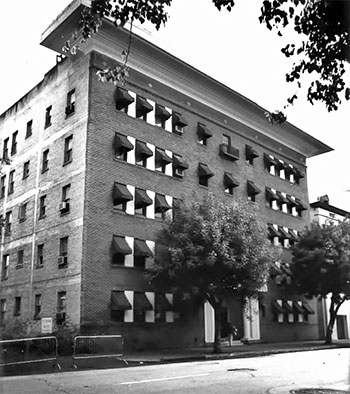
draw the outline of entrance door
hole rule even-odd
[[[348,339],[347,324],[347,316],[345,315],[340,315],[336,317],[337,331],[338,340],[339,339]]]

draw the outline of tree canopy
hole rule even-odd
[[[167,290],[171,289],[176,294],[180,294],[185,300],[195,296],[202,300],[208,300],[215,310],[215,350],[219,350],[220,334],[220,316],[223,300],[233,296],[244,298],[256,295],[266,282],[270,266],[278,257],[278,251],[268,240],[265,227],[260,224],[256,213],[249,203],[235,202],[227,204],[218,201],[213,196],[209,196],[201,204],[194,199],[187,203],[181,203],[174,208],[174,217],[172,221],[168,221],[157,237],[156,244],[164,247],[157,248],[154,268],[151,271],[151,279],[157,288]]]
[[[350,87],[344,82],[345,62],[350,60],[350,3],[346,0],[262,0],[259,22],[266,25],[269,30],[276,30],[278,35],[282,36],[288,25],[296,32],[295,41],[280,49],[286,57],[291,57],[295,59],[291,71],[286,74],[286,81],[296,83],[298,93],[303,74],[310,74],[314,76],[307,90],[307,99],[312,104],[316,101],[323,102],[329,111],[337,110],[343,99],[350,100]],[[167,22],[169,9],[173,0],[92,0],[91,7],[83,12],[78,31],[74,33],[75,38],[81,34],[83,42],[90,38],[92,34],[96,33],[101,25],[105,16],[114,22],[116,26],[122,26],[127,22],[132,23],[136,21],[142,24],[147,21],[158,29]],[[108,80],[115,83],[120,81],[126,76],[125,67],[108,67],[100,74],[101,80]],[[219,12],[223,9],[230,11],[234,8],[235,0],[211,0]],[[281,123],[287,119],[281,110],[266,115],[269,121]],[[299,94],[295,93],[287,99],[286,107],[293,104]],[[75,46],[65,45],[66,52],[77,50]],[[126,57],[130,51],[126,50]]]
[[[293,263],[291,267],[295,283],[299,292],[307,296],[311,297],[315,296],[325,298],[328,294],[331,298],[330,311],[330,320],[327,329],[326,342],[330,344],[334,324],[337,313],[340,307],[346,300],[350,300],[350,221],[346,220],[336,225],[330,223],[322,226],[317,223],[312,223],[310,228],[304,231],[299,241],[293,248]]]

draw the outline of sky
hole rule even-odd
[[[263,0],[236,0],[236,4],[231,13],[223,10],[219,13],[210,0],[173,0],[173,4],[169,10],[170,17],[166,27],[162,27],[158,32],[148,26],[149,38],[164,49],[203,72],[272,112],[283,108],[287,98],[295,91],[295,87],[285,82],[285,74],[289,71],[291,64],[280,51],[281,47],[292,40],[293,35],[288,32],[282,38],[259,23],[260,5]],[[2,4],[2,21],[0,25],[0,46],[1,50],[0,73],[0,115],[43,79],[44,74],[56,64],[56,54],[52,51],[40,46],[40,34],[72,0],[16,0],[16,2],[7,1]],[[338,111],[329,113],[323,104],[312,105],[303,98],[299,98],[294,105],[286,111],[288,121],[334,149],[333,151],[307,160],[308,185],[310,202],[316,201],[318,196],[328,194],[331,204],[345,210],[350,211],[350,177],[348,173],[350,165],[349,155],[350,129],[350,101],[344,101]],[[350,87],[350,68],[348,64],[347,82]]]

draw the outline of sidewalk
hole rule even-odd
[[[343,347],[350,347],[350,340],[336,340],[330,345],[325,345],[323,340],[321,341],[289,342],[283,343],[254,343],[244,344],[238,341],[232,346],[222,346],[223,353],[218,354],[214,354],[211,347],[207,347],[184,349],[171,349],[155,351],[134,352],[124,353],[124,359],[128,362],[135,363],[162,363],[177,362],[194,361],[214,359],[243,358],[249,357],[266,356],[272,354],[328,349]]]

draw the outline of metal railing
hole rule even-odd
[[[58,351],[57,338],[53,336],[48,337],[25,338],[10,340],[1,340],[0,343],[1,354],[0,363],[0,367],[7,366],[48,361],[53,361],[56,366],[61,369],[58,363]]]
[[[123,337],[120,335],[102,335],[100,336],[78,336],[74,338],[73,355],[73,366],[76,367],[75,360],[89,359],[93,358],[97,358],[114,357],[123,361],[127,364],[126,360],[123,359]]]

